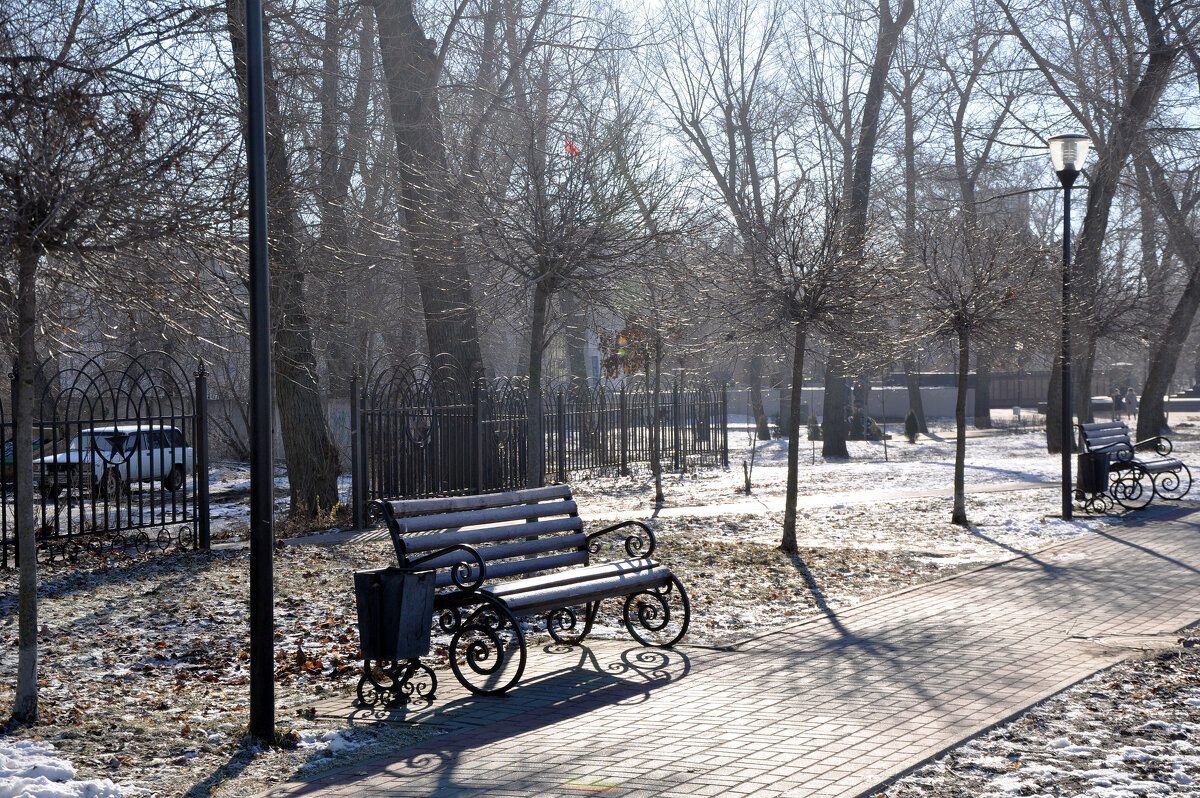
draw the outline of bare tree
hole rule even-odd
[[[665,76],[658,91],[675,128],[708,181],[710,200],[725,207],[737,232],[745,258],[751,261],[762,258],[762,234],[773,226],[783,201],[778,185],[787,178],[780,160],[787,148],[783,139],[793,130],[790,106],[785,95],[781,37],[785,21],[785,6],[772,0],[762,3],[746,0],[730,3],[703,0],[674,5],[668,10],[665,41],[655,52],[654,70]],[[749,372],[752,406],[760,439],[771,438],[761,398],[762,361],[760,344],[754,341]]]
[[[293,181],[290,173],[278,84],[275,78],[268,21],[264,20],[264,96],[267,148],[267,175],[269,226],[268,255],[272,270],[270,290],[272,325],[273,384],[288,471],[292,515],[303,517],[329,511],[337,505],[338,452],[326,419],[324,399],[318,389],[312,326],[304,296],[305,262],[302,256],[302,229]],[[239,92],[245,96],[246,66],[245,14],[243,0],[227,0],[225,6]]]
[[[0,296],[16,359],[14,394],[14,457],[16,468],[16,521],[19,557],[18,671],[12,719],[27,724],[37,720],[37,609],[32,456],[39,286],[47,284],[47,272],[64,268],[102,271],[121,250],[185,230],[205,219],[204,208],[188,198],[201,187],[208,160],[196,145],[208,130],[186,92],[155,57],[152,46],[140,47],[139,42],[153,41],[152,30],[135,27],[145,21],[115,5],[18,0],[0,10],[0,93],[5,99],[0,115],[0,232],[5,246],[0,261]]]
[[[1079,418],[1090,418],[1091,381],[1098,338],[1103,331],[1105,315],[1098,307],[1105,238],[1122,171],[1152,118],[1171,79],[1180,50],[1180,43],[1191,37],[1197,19],[1170,31],[1171,6],[1150,0],[1132,0],[1137,20],[1126,9],[1090,2],[1065,2],[1044,14],[1019,13],[1005,0],[996,0],[1012,31],[1038,68],[1050,94],[1068,110],[1071,120],[1084,128],[1098,149],[1096,166],[1087,169],[1088,185],[1085,214],[1074,253],[1076,308],[1072,308],[1074,337],[1082,366],[1072,373]],[[1052,452],[1058,451],[1062,425],[1071,421],[1060,417],[1061,402],[1050,396],[1047,417],[1047,447]],[[1061,376],[1061,362],[1055,361],[1055,373]],[[1060,376],[1050,384],[1062,386]]]
[[[1039,250],[1025,231],[1000,224],[985,225],[963,213],[943,226],[935,223],[922,225],[921,259],[925,272],[925,290],[919,301],[935,332],[953,339],[957,345],[956,439],[952,524],[969,525],[965,508],[965,459],[966,403],[971,341],[976,336],[1009,334],[1027,328],[1029,318],[1037,315],[1043,298],[1053,294],[1048,285],[1037,285],[1050,273]]]

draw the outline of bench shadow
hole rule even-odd
[[[624,650],[616,661],[585,646],[550,645],[541,646],[542,655],[570,657],[570,663],[523,680],[504,696],[460,696],[447,701],[422,702],[400,707],[357,708],[348,715],[349,726],[386,722],[415,724],[426,723],[444,733],[390,756],[351,765],[353,777],[347,781],[347,772],[318,774],[289,784],[283,792],[294,797],[325,788],[331,778],[353,795],[355,782],[370,780],[373,791],[379,789],[381,776],[401,793],[418,787],[412,780],[421,780],[420,790],[426,794],[470,792],[480,787],[457,779],[462,753],[510,740],[522,734],[569,721],[605,707],[649,702],[653,692],[688,676],[692,667],[689,657],[679,650],[636,647]],[[448,671],[439,671],[439,676],[453,681]],[[325,754],[317,752],[311,760],[323,759]],[[433,775],[437,783],[427,781]]]

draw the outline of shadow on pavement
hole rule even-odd
[[[381,722],[426,723],[446,729],[447,733],[387,757],[350,766],[355,776],[347,782],[346,773],[318,775],[309,782],[289,785],[279,792],[296,797],[329,786],[324,782],[332,777],[352,795],[359,780],[370,780],[372,791],[393,789],[402,794],[412,789],[424,794],[470,792],[480,786],[471,784],[469,774],[457,773],[461,753],[509,740],[524,734],[574,719],[604,707],[642,703],[650,699],[652,692],[687,676],[691,670],[690,658],[680,651],[638,647],[622,651],[618,659],[596,654],[589,646],[543,646],[542,655],[571,655],[571,663],[522,681],[504,696],[462,696],[443,702],[436,700],[413,707],[355,709],[349,716],[350,725]],[[436,775],[436,787],[427,780]],[[419,778],[420,785],[407,781]]]

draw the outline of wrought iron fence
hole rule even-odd
[[[477,493],[525,487],[529,439],[527,385],[519,378],[472,382],[454,362],[415,357],[398,364],[376,368],[365,380],[352,385],[351,431],[353,498],[356,525],[362,526],[362,509],[370,500]],[[601,385],[585,388],[551,385],[543,393],[544,477],[565,481],[568,473],[607,468],[627,474],[631,464],[650,462],[655,445],[665,468],[679,470],[692,465],[728,465],[727,398],[725,387],[701,383],[668,386],[656,395],[639,387]]]
[[[36,407],[34,469],[37,554],[40,561],[75,559],[89,552],[112,550],[143,553],[153,548],[165,550],[173,546],[185,549],[208,545],[208,507],[207,386],[202,364],[192,379],[175,359],[162,351],[133,355],[118,353],[90,356],[70,352],[42,365],[34,384],[44,386]],[[0,431],[5,453],[3,502],[0,506],[0,567],[15,566],[18,556],[11,462],[12,420],[0,405]]]

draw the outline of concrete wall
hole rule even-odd
[[[868,415],[878,421],[895,422],[902,421],[909,409],[907,390],[902,387],[879,388],[873,386],[868,398]],[[926,419],[954,419],[957,390],[951,387],[921,387],[921,393]],[[741,388],[729,391],[729,411],[731,415],[750,415],[750,393],[748,389]],[[824,387],[807,388],[803,389],[804,402],[820,419],[823,415]],[[777,389],[763,389],[765,411],[773,420],[779,416],[781,391]],[[967,399],[967,418],[974,419],[974,389],[969,389]]]

